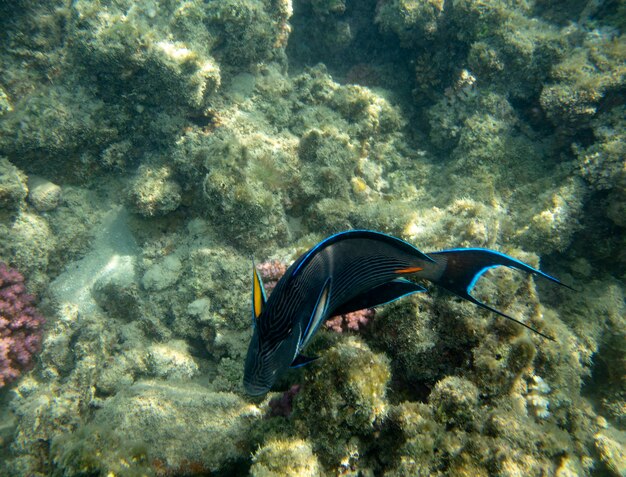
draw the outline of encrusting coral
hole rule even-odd
[[[44,319],[34,305],[35,298],[26,292],[23,276],[17,270],[10,268],[4,263],[0,262],[0,389],[17,379],[23,371],[29,369],[32,365],[35,354],[40,350],[42,338]]]

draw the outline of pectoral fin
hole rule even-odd
[[[330,300],[331,279],[329,277],[322,288],[302,338],[299,349],[303,349],[308,343],[326,317],[327,317],[328,307]]]
[[[290,366],[292,368],[296,368],[304,366],[318,359],[318,357],[308,357],[301,354],[298,354]]]
[[[426,288],[405,279],[397,279],[390,282],[385,283],[353,298],[331,312],[335,315],[340,315],[350,313],[359,310],[373,307],[385,304],[414,293],[426,291]]]

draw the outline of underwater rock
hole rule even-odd
[[[375,21],[383,32],[391,31],[395,33],[404,47],[414,47],[426,44],[437,36],[443,18],[444,0],[429,0],[425,1],[415,0],[396,0],[392,1],[380,2],[376,14]]]
[[[532,212],[532,216],[528,217],[525,213],[520,213],[516,220],[519,224],[519,228],[515,231],[513,238],[523,247],[543,254],[555,251],[563,251],[570,245],[574,235],[581,227],[579,220],[583,213],[583,205],[587,194],[581,178],[573,177],[565,181],[559,186],[554,188],[549,192],[536,197],[534,207],[526,212]]]
[[[624,36],[610,33],[606,35],[590,32],[584,34],[584,39],[580,45],[572,50],[564,59],[553,68],[550,75],[552,81],[544,85],[540,97],[540,102],[549,119],[558,127],[568,131],[585,128],[587,124],[598,112],[604,99],[618,93],[623,88],[626,81],[626,53],[623,48]]]
[[[287,438],[289,439],[273,439],[267,442],[257,450],[253,456],[253,464],[250,470],[251,477],[286,477],[290,476],[307,477],[318,477],[322,474],[317,458],[313,453],[310,443],[301,439]]]
[[[600,455],[601,459],[608,469],[610,473],[616,477],[620,477],[626,475],[626,458],[624,455],[624,447],[626,444],[626,432],[614,429],[608,429],[597,433],[594,437],[596,448]]]
[[[479,416],[478,409],[478,389],[471,381],[461,378],[452,376],[448,376],[442,380],[438,381],[429,397],[429,401],[435,412],[436,419],[443,424],[449,427],[470,428],[476,425],[476,421]]]
[[[44,178],[37,176],[30,176],[28,179],[28,186],[29,190],[28,195],[28,200],[38,212],[45,212],[53,210],[57,207],[61,198],[61,187],[51,182]]]
[[[220,128],[215,134],[208,135],[194,133],[186,134],[179,142],[174,153],[174,161],[178,172],[184,175],[186,188],[192,190],[197,199],[196,206],[220,233],[231,237],[230,244],[235,244],[244,250],[257,253],[259,248],[285,239],[288,235],[287,218],[285,214],[285,190],[281,190],[281,186],[291,184],[295,168],[294,157],[288,144],[256,131],[258,126],[237,118],[237,126]],[[248,128],[254,128],[254,134],[247,133]]]
[[[273,2],[271,7],[265,2],[257,0],[224,0],[209,3],[206,12],[207,22],[218,37],[222,40],[220,45],[216,48],[216,55],[234,67],[247,66],[251,63],[281,60],[284,53],[283,49],[286,45],[290,30],[287,23],[292,13],[291,0],[281,0]]]
[[[93,242],[91,242],[89,252],[79,260],[74,261],[65,271],[56,277],[50,288],[51,295],[56,303],[62,305],[67,304],[74,308],[82,314],[89,315],[96,309],[98,300],[103,304],[105,309],[110,308],[116,310],[116,305],[103,303],[103,300],[115,300],[122,297],[121,288],[128,285],[132,297],[132,285],[135,281],[135,256],[138,250],[133,236],[128,228],[128,213],[124,208],[117,206],[104,215],[98,225],[98,232]]]
[[[314,129],[306,132],[300,140],[298,152],[299,159],[303,166],[303,177],[300,191],[303,202],[316,201],[328,197],[338,198],[344,200],[348,198],[351,188],[344,171],[353,169],[356,165],[356,152],[350,143],[349,137],[333,128],[322,130]],[[323,182],[319,180],[320,176],[324,178]]]
[[[591,186],[595,190],[626,189],[626,142],[620,132],[626,128],[626,107],[622,105],[614,108],[607,113],[599,115],[591,123],[596,141],[587,148],[583,148],[576,144],[573,145],[573,149],[578,158],[579,173]]]
[[[423,403],[411,402],[403,402],[397,405],[391,406],[382,438],[389,439],[387,443],[389,452],[382,456],[388,466],[387,475],[398,477],[412,475],[432,475],[437,465],[437,454],[442,445],[442,425],[435,420],[431,408]]]
[[[499,211],[479,201],[468,198],[455,199],[445,208],[434,207],[417,213],[413,211],[407,215],[402,232],[402,236],[415,242],[420,248],[422,243],[428,246],[430,250],[450,248],[458,246],[467,247],[477,246],[486,247],[492,247],[496,244],[494,232],[500,219]]]
[[[199,323],[203,324],[211,322],[211,303],[210,299],[206,298],[200,298],[190,303],[189,304],[186,311],[191,316],[195,317]]]
[[[396,379],[401,379],[411,383],[432,382],[442,371],[442,367],[449,365],[443,360],[433,360],[432,357],[441,341],[433,325],[435,325],[426,310],[430,309],[428,302],[423,304],[408,298],[390,304],[378,312],[368,331],[371,341],[376,347],[384,350],[391,359],[391,365]]]
[[[105,168],[118,171],[126,169],[132,161],[133,156],[132,143],[128,140],[113,143],[104,149],[100,155],[100,159],[99,161]]]
[[[92,152],[97,151],[119,134],[114,123],[115,116],[111,111],[106,109],[102,101],[93,97],[84,85],[64,86],[45,86],[37,87],[33,93],[24,97],[15,105],[15,109],[0,122],[0,150],[9,157],[13,163],[30,171],[36,170],[36,174],[54,181],[70,178],[82,180],[92,175],[94,171],[89,159]]]
[[[257,407],[247,403],[234,394],[211,392],[199,385],[179,382],[175,384],[159,381],[143,381],[133,385],[105,401],[102,408],[96,411],[93,420],[73,433],[59,436],[52,441],[52,454],[57,471],[70,475],[88,472],[106,475],[110,473],[129,475],[131,470],[138,473],[153,473],[159,475],[185,475],[193,472],[214,473],[235,469],[248,460],[253,448],[250,432],[251,425],[263,416]]]
[[[0,256],[10,258],[10,262],[15,265],[23,273],[33,279],[32,273],[38,274],[43,273],[48,265],[50,255],[56,246],[56,239],[47,221],[36,213],[21,211],[11,223],[0,223]]]
[[[319,363],[307,376],[301,390],[294,400],[293,420],[299,421],[297,425],[310,437],[314,450],[325,463],[335,465],[358,458],[371,444],[376,424],[382,421],[387,412],[386,388],[390,375],[388,359],[384,355],[374,353],[361,341],[353,337],[348,337],[324,353]],[[308,412],[313,408],[317,409],[315,413]]]
[[[153,167],[146,165],[141,165],[138,171],[137,175],[130,188],[129,193],[129,200],[133,210],[144,216],[149,217],[163,215],[173,211],[178,208],[181,202],[181,188],[179,184],[171,178],[172,172],[167,166],[157,167]]]
[[[6,92],[0,85],[0,117],[6,113],[12,111],[13,109]]]
[[[4,157],[0,157],[0,208],[10,211],[14,211],[18,209],[28,194],[27,179],[26,175],[16,167],[8,160]]]
[[[119,260],[109,273],[102,276],[94,283],[91,293],[93,298],[101,308],[115,317],[127,321],[133,320],[138,318],[141,310],[140,291],[133,269],[134,261],[129,261]]]
[[[203,24],[207,15],[200,2],[187,2],[174,7],[163,1],[148,2],[144,5],[129,1],[118,2],[104,7],[81,0],[71,6],[76,12],[71,30],[72,34],[71,51],[76,65],[96,74],[102,94],[119,99],[120,92],[132,92],[134,106],[140,107],[158,104],[172,107],[183,104],[193,108],[201,108],[220,85],[220,68],[209,52],[216,41]]]
[[[346,6],[347,0],[293,0],[295,13],[291,20],[292,32],[287,50],[291,63],[313,64],[308,59],[312,57],[322,57],[339,55],[347,50],[355,39],[355,29],[357,32],[360,26],[358,22],[363,18],[360,14],[362,4],[366,4],[365,11],[367,12],[369,2],[352,3],[348,11]]]
[[[622,228],[626,228],[626,186],[625,188],[616,190],[611,194],[609,196],[609,203],[606,214],[611,221]],[[624,263],[624,260],[620,261]]]
[[[164,378],[170,380],[188,380],[198,375],[199,371],[198,365],[189,352],[189,348],[186,342],[182,340],[173,340],[166,343],[158,343],[149,347],[147,355],[147,361],[148,371],[153,375],[159,378]]]
[[[529,405],[537,417],[546,418],[550,416],[549,407],[549,400],[547,397],[550,391],[550,386],[540,377],[536,375],[531,377],[531,382],[528,387],[530,392],[526,395],[526,399]]]
[[[161,291],[175,284],[179,278],[182,272],[182,264],[179,258],[171,255],[164,258],[161,262],[153,264],[144,274],[142,279],[142,283],[145,289],[149,291]]]
[[[497,26],[485,29],[482,18],[474,25],[466,25],[471,19],[463,14],[468,10],[481,11],[473,2],[460,1],[459,5],[463,4],[464,8],[454,9],[454,16],[457,23],[463,22],[462,30],[477,29],[468,54],[468,65],[471,70],[482,82],[489,81],[490,87],[506,93],[509,98],[532,100],[539,94],[554,65],[566,55],[568,45],[561,31],[556,26],[537,17],[530,17],[524,7],[517,9],[518,4],[507,4],[513,6],[504,15],[509,17],[504,21],[499,21]],[[491,2],[497,9],[500,2]]]

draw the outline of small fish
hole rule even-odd
[[[541,276],[555,283],[566,286],[557,279],[507,255],[488,249],[475,248],[453,249],[425,254],[406,241],[381,233],[365,230],[350,230],[330,236],[299,257],[288,269],[267,300],[260,276],[253,263],[252,309],[254,328],[245,363],[244,374],[244,388],[249,395],[260,396],[267,393],[280,375],[289,368],[302,366],[316,359],[301,354],[325,320],[330,317],[384,304],[414,293],[426,291],[424,287],[404,278],[409,276],[430,281],[473,303],[518,323],[547,339],[554,339],[517,320],[475,299],[470,293],[482,274],[489,269],[503,265]]]

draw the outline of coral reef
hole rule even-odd
[[[0,389],[19,377],[22,372],[32,366],[34,356],[40,349],[42,337],[44,318],[34,306],[34,297],[26,292],[23,276],[17,271],[0,262]]]
[[[328,475],[591,476],[624,474],[624,431],[626,208],[623,3],[598,1],[436,0],[101,0],[0,2],[0,260],[21,271],[19,281],[3,264],[0,275],[15,277],[0,292],[0,475],[254,475]],[[375,309],[329,319],[305,353],[320,359],[288,373],[265,399],[248,400],[241,386],[243,362],[250,333],[250,256],[256,259],[268,293],[295,258],[328,235],[350,227],[374,229],[399,236],[427,252],[446,248],[486,247],[502,251],[558,277],[579,291],[550,288],[515,270],[488,270],[472,290],[477,298],[555,338],[547,341],[504,319],[441,292],[418,294]],[[39,314],[15,321],[15,299],[32,308],[22,283],[38,295],[48,323],[43,337]],[[7,336],[17,332],[21,346],[7,352]],[[26,330],[35,332],[26,347]]]

